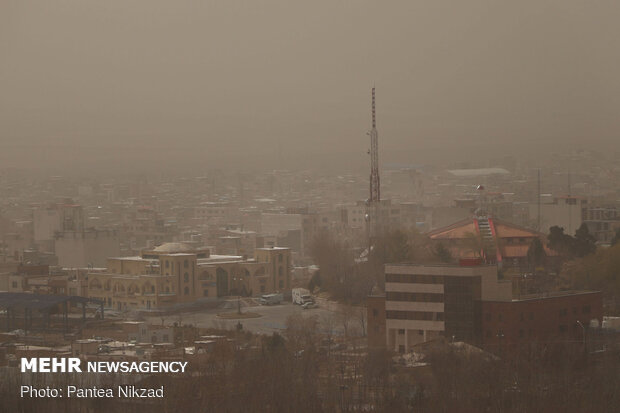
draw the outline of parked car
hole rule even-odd
[[[263,305],[271,305],[280,304],[283,300],[283,295],[280,293],[277,293],[273,294],[267,294],[262,296],[259,302]]]

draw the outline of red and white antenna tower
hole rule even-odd
[[[376,126],[375,97],[375,89],[373,86],[372,91],[372,128],[370,132],[371,147],[370,151],[371,161],[370,188],[370,196],[369,200],[371,203],[380,201],[380,183],[378,157],[378,134]]]

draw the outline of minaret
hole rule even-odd
[[[370,189],[370,195],[369,200],[372,204],[380,201],[380,183],[378,159],[378,134],[376,126],[375,97],[375,89],[373,86],[372,91],[372,128],[370,132],[371,146],[370,152],[371,160]]]

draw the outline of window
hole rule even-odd
[[[373,309],[372,312],[374,317],[377,317],[378,315],[378,311],[377,309]]]
[[[166,260],[165,263],[165,267],[168,268],[169,268],[169,261]]]
[[[184,281],[187,282],[189,281],[189,275],[186,271],[184,274]]]
[[[279,287],[280,289],[284,288],[284,284],[283,280],[280,280],[279,283]]]
[[[422,275],[402,274],[386,274],[386,282],[403,283],[409,283],[432,284],[439,284],[443,283],[443,276]]]
[[[559,312],[559,316],[562,317],[566,316],[567,314],[567,309],[561,309]]]
[[[422,293],[400,292],[386,292],[386,300],[389,301],[419,302],[444,302],[444,295],[437,293]]]
[[[208,289],[204,289],[206,290],[203,290],[203,295],[204,297],[208,297],[209,293],[208,295],[209,292]]]
[[[12,288],[17,288],[17,284],[18,285],[16,281],[13,281],[12,284]]]
[[[439,320],[443,318],[443,313],[439,313],[418,311],[407,311],[388,310],[386,313],[386,319],[412,320],[423,320],[428,321]]]
[[[189,266],[188,260],[184,260],[184,268],[188,268]]]
[[[565,325],[560,325],[559,328],[560,333],[565,333],[567,330],[567,326]]]
[[[422,336],[423,334],[424,336],[424,330],[418,330],[418,334]]]
[[[405,330],[403,329],[399,329],[398,332],[399,335],[403,335],[405,334]]]
[[[187,287],[184,288],[184,293],[185,295],[189,295],[189,288]]]
[[[279,254],[278,257],[278,262],[279,262],[281,263],[283,259],[283,258],[282,254]]]

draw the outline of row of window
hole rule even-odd
[[[444,314],[440,312],[433,312],[411,311],[402,311],[390,310],[386,312],[386,319],[409,320],[413,320],[436,321],[443,321],[444,317]]]
[[[115,284],[113,289],[108,283],[102,288],[101,284],[96,280],[91,283],[89,288],[92,290],[98,290],[111,291],[111,289],[114,293],[118,293],[139,294],[140,292],[143,294],[156,294],[156,288],[154,285],[148,284],[142,287],[142,289],[135,285],[131,285],[127,288],[122,284]],[[170,288],[166,285],[165,290],[162,286],[159,291],[168,293],[170,292]]]
[[[183,265],[184,268],[189,268],[189,262],[188,260],[184,260]],[[170,265],[171,261],[167,260],[165,260],[165,268],[170,268]]]
[[[386,292],[386,301],[395,301],[418,302],[444,302],[444,294],[422,293],[400,292]]]
[[[404,335],[405,333],[405,329],[399,329],[398,331],[398,335]],[[417,330],[418,335],[423,336],[424,334],[424,330]],[[412,330],[412,332],[414,331],[416,330]]]
[[[386,282],[401,283],[408,283],[431,284],[443,284],[443,276],[424,275],[402,274],[386,274]]]

